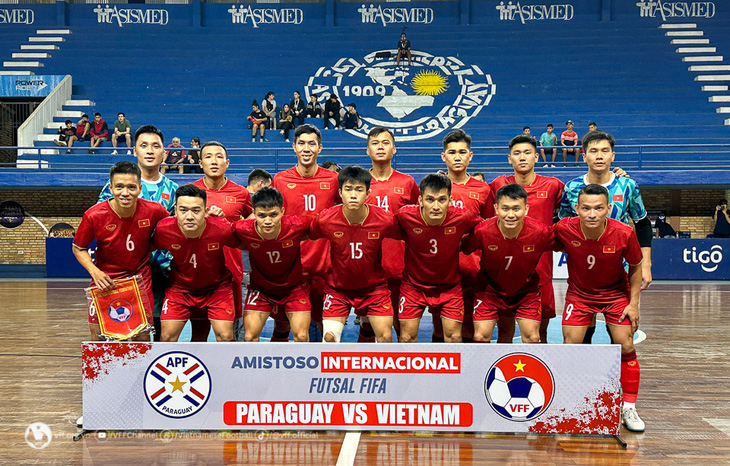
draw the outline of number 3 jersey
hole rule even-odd
[[[157,249],[169,251],[173,255],[172,270],[173,288],[181,291],[204,292],[212,291],[223,285],[232,283],[232,276],[225,264],[224,247],[237,247],[239,242],[234,233],[233,225],[223,218],[211,217],[206,217],[206,225],[201,235],[196,238],[187,238],[180,229],[176,217],[169,217],[159,222],[154,237],[154,245]]]
[[[601,303],[608,303],[629,297],[630,288],[627,274],[623,266],[624,257],[630,265],[639,265],[643,260],[642,252],[633,228],[619,221],[608,218],[605,231],[598,240],[586,239],[581,228],[579,217],[564,218],[554,226],[555,235],[567,253],[568,283],[567,296],[573,296],[584,302]]]

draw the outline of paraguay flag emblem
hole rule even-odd
[[[191,416],[201,410],[209,399],[212,386],[209,371],[202,361],[192,354],[178,351],[174,351],[161,355],[151,363],[145,374],[144,381],[144,387],[145,397],[152,408],[161,415],[171,418],[183,418]]]

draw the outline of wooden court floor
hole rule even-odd
[[[366,432],[352,445],[355,465],[539,464],[620,464],[701,465],[730,464],[730,321],[724,314],[730,310],[730,282],[665,282],[653,284],[642,296],[642,326],[647,338],[636,346],[643,374],[637,408],[648,426],[644,434],[621,433],[628,444],[626,451],[610,438],[473,434],[402,434]],[[331,465],[346,454],[343,432],[254,432],[239,433],[153,432],[92,434],[77,442],[71,440],[76,433],[75,420],[81,413],[80,343],[87,335],[83,282],[64,281],[0,281],[0,464],[102,464],[127,465],[304,464]],[[55,435],[45,449],[32,449],[26,441],[26,428],[35,421],[47,424]],[[564,293],[565,283],[559,281],[556,286],[559,303]]]

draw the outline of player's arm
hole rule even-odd
[[[639,328],[639,307],[640,293],[642,286],[642,268],[641,264],[631,265],[630,263],[629,268],[630,301],[629,305],[625,308],[619,320],[619,324],[626,318],[630,318],[632,330],[634,332]]]
[[[619,167],[614,167],[613,170],[612,170],[615,175],[615,176],[620,177],[630,178],[630,176],[626,171]]]
[[[72,249],[74,255],[81,266],[85,268],[90,275],[94,282],[100,290],[105,291],[112,290],[115,286],[114,281],[104,272],[99,269],[94,263],[87,249],[74,244]]]
[[[651,222],[647,216],[635,223],[635,228],[638,241],[641,248],[643,259],[642,264],[643,278],[641,288],[643,290],[648,288],[652,282],[651,261],[651,251],[652,231]]]

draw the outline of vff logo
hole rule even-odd
[[[683,248],[683,261],[688,264],[691,263],[699,263],[703,271],[710,273],[714,272],[716,270],[723,259],[722,246],[718,245],[713,245],[710,249],[698,252],[696,247],[692,247],[691,249]]]

